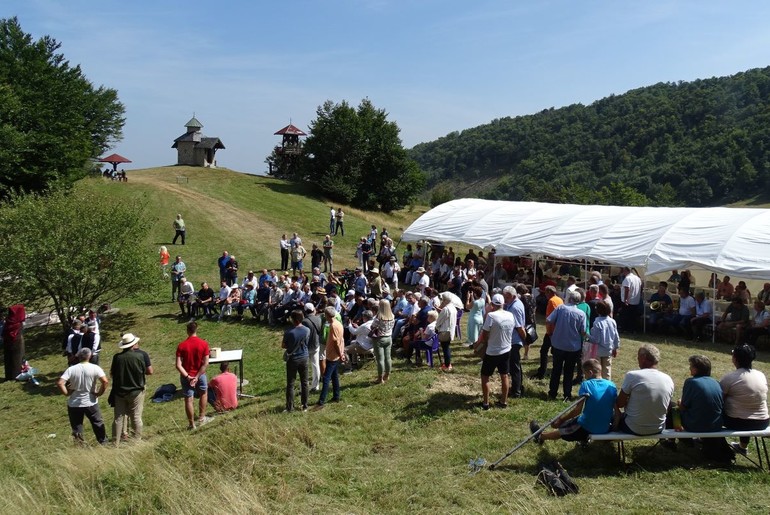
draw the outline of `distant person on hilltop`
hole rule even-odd
[[[185,223],[183,219],[181,214],[177,214],[177,216],[173,223],[173,226],[175,230],[175,235],[173,239],[172,244],[176,245],[177,238],[181,237],[182,245],[185,245],[185,238],[186,230]]]
[[[334,243],[331,239],[330,235],[326,235],[323,242],[324,264],[324,272],[329,271],[327,272],[333,273],[333,251]]]
[[[279,245],[281,256],[281,261],[280,270],[284,271],[288,270],[290,246],[289,240],[287,238],[286,234],[283,234],[279,243]]]
[[[336,215],[336,224],[334,233],[335,237],[339,231],[343,237],[344,235],[344,213],[341,207],[337,209]]]
[[[331,205],[330,212],[330,233],[334,233],[336,218],[336,213],[335,208]]]

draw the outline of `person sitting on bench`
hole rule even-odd
[[[616,425],[618,431],[641,436],[661,433],[665,426],[666,417],[674,392],[674,383],[670,376],[657,369],[660,359],[660,352],[654,345],[644,344],[639,348],[637,358],[640,370],[630,371],[625,376],[616,404]],[[626,410],[621,416],[621,408]]]
[[[612,382],[601,377],[602,369],[600,362],[595,359],[588,359],[582,365],[585,379],[581,384],[578,394],[586,397],[579,401],[571,411],[558,417],[551,425],[555,430],[542,433],[534,440],[541,445],[546,440],[556,440],[561,439],[572,442],[586,442],[590,434],[603,434],[609,432],[611,427],[615,403],[618,396],[616,386]],[[534,434],[542,427],[534,420],[530,422],[530,429]]]
[[[736,430],[762,430],[767,428],[770,421],[767,402],[768,385],[766,377],[762,372],[751,368],[756,355],[754,347],[748,344],[743,344],[735,347],[732,351],[732,362],[736,369],[722,377],[720,384],[724,398],[724,412],[723,421],[726,428]],[[733,444],[733,450],[745,456],[750,439],[746,437],[740,437],[740,444]]]
[[[689,357],[689,368],[691,377],[685,380],[682,392],[682,397],[678,403],[681,416],[681,423],[684,431],[699,433],[720,431],[722,429],[723,397],[719,383],[711,377],[711,363],[707,356],[701,355],[694,355]],[[722,462],[731,462],[734,458],[734,454],[727,444],[725,438],[705,438],[701,440],[702,452],[705,458]]]

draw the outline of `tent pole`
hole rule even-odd
[[[497,287],[497,255],[495,251],[495,253],[493,263],[493,270],[492,287],[493,289]]]
[[[712,344],[716,343],[715,342],[716,324],[716,314],[715,310],[716,294],[716,286],[715,281],[712,286],[712,297],[711,301],[712,305]]]
[[[640,299],[642,306],[643,330],[643,334],[646,334],[646,314],[647,308],[645,298],[646,273],[646,269],[645,268],[645,274],[642,275],[641,280],[642,287],[641,290],[641,299]]]

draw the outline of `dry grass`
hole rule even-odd
[[[526,380],[524,397],[506,409],[480,410],[479,361],[458,344],[454,349],[455,372],[447,375],[431,368],[410,368],[397,360],[391,382],[382,386],[372,385],[374,363],[368,362],[361,371],[342,377],[343,401],[316,412],[286,414],[282,411],[285,375],[279,345],[281,333],[249,322],[236,323],[202,322],[200,335],[219,347],[244,349],[247,392],[257,397],[243,401],[240,408],[193,432],[186,432],[182,400],[145,406],[145,441],[117,448],[75,448],[70,441],[64,398],[52,386],[64,366],[54,329],[27,332],[31,361],[42,371],[40,388],[10,383],[0,383],[0,447],[4,455],[0,475],[0,512],[77,513],[292,513],[312,511],[331,513],[539,513],[592,512],[643,513],[770,513],[770,475],[753,470],[745,460],[725,470],[708,468],[693,450],[683,448],[675,454],[642,441],[628,445],[635,464],[623,469],[610,445],[592,445],[587,451],[564,442],[524,446],[497,469],[469,476],[467,463],[478,456],[494,462],[528,434],[529,419],[547,420],[566,405],[547,401],[545,382]],[[153,201],[158,222],[146,246],[149,253],[172,236],[170,222],[181,209],[190,228],[189,245],[172,249],[183,253],[194,281],[216,278],[216,259],[224,245],[240,253],[239,259],[258,269],[278,258],[272,240],[293,228],[311,237],[328,222],[325,203],[293,192],[288,203],[279,181],[221,172],[188,171],[190,186],[172,184],[177,167],[130,174],[129,184],[87,182],[100,197],[147,195]],[[184,328],[168,298],[167,283],[159,283],[157,292],[121,303],[119,315],[105,321],[103,364],[108,365],[121,331],[130,330],[142,337],[142,347],[152,355],[157,375],[150,377],[149,390],[178,379],[173,367],[175,345],[183,338]],[[687,374],[687,356],[697,352],[709,355],[717,377],[731,369],[728,345],[695,344],[676,339],[643,338],[658,343],[663,353],[662,369],[672,375],[679,390]],[[534,481],[537,462],[559,458],[578,481],[582,494],[568,499],[550,498]],[[226,227],[219,206],[223,198],[270,234],[250,243],[246,226]],[[635,365],[635,349],[642,340],[623,338],[620,356],[613,368],[616,384]],[[350,211],[349,221],[353,234],[382,217]],[[338,239],[340,259],[352,252],[353,237]],[[767,352],[761,352],[756,367],[770,372]],[[524,373],[533,373],[537,363],[527,360]],[[195,210],[200,201],[215,208]],[[113,416],[103,402],[107,424]]]

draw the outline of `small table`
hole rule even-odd
[[[209,359],[209,364],[213,364],[225,362],[230,362],[237,361],[239,365],[238,373],[239,377],[239,390],[238,397],[251,397],[242,393],[243,383],[243,350],[241,349],[236,350],[220,351],[218,357]]]

